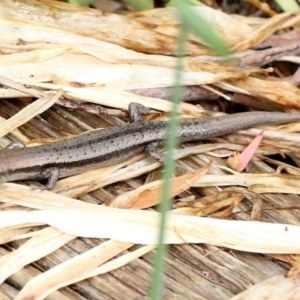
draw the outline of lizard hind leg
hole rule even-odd
[[[160,142],[154,142],[150,144],[147,145],[145,149],[146,153],[151,157],[161,163],[165,162],[164,161],[164,155],[160,152],[158,152],[158,148],[159,148],[163,147],[165,143],[162,141],[158,141]]]
[[[41,174],[41,176],[46,178],[47,179],[48,179],[47,183],[44,188],[44,189],[51,190],[55,185],[59,178],[60,173],[58,168],[56,167],[49,167],[51,168],[44,169]]]

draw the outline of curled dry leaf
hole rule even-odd
[[[295,254],[291,254],[289,255],[285,255],[286,260],[292,265],[292,268],[291,268],[286,276],[286,277],[291,278],[295,276],[299,276],[300,274],[300,255]]]
[[[132,209],[141,209],[150,207],[155,205],[159,203],[161,199],[161,193],[162,181],[158,180],[141,186],[133,191],[128,192],[121,195],[112,200],[111,207],[125,208]],[[196,182],[200,180],[202,176],[204,176],[212,165],[212,160],[208,165],[201,169],[197,171],[172,179],[170,196],[173,197],[186,190],[192,186]]]
[[[196,200],[187,202],[180,202],[173,204],[177,209],[172,212],[184,215],[211,216],[211,214],[216,212],[222,210],[227,207],[232,206],[232,204],[236,205],[242,201],[245,197],[245,195],[241,193],[234,193],[227,191],[223,191],[216,195],[206,196]]]
[[[299,268],[300,266],[300,256],[298,255],[286,255],[286,258],[289,263],[294,267],[295,267]]]
[[[299,109],[300,105],[298,100],[300,96],[300,90],[296,87],[288,82],[280,81],[269,81],[251,77],[246,78],[230,80],[228,81],[234,86],[244,90],[261,100],[266,99],[270,100],[284,107],[289,108]]]
[[[234,151],[231,156],[227,159],[227,165],[232,169],[236,171],[237,171],[237,167],[240,161],[240,152]]]

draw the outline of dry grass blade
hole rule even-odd
[[[3,283],[8,277],[22,269],[24,266],[29,264],[51,253],[76,237],[71,235],[65,234],[54,228],[49,227],[44,229],[40,230],[40,232],[25,243],[18,249],[8,254],[1,257],[0,262],[0,283]]]
[[[1,117],[8,120],[1,123],[0,138],[1,147],[5,147],[11,138],[19,139],[30,146],[47,137],[73,136],[89,129],[123,124],[128,119],[120,120],[107,114],[101,117],[88,114],[90,110],[74,112],[63,107],[63,102],[84,104],[87,108],[92,103],[121,110],[123,118],[130,102],[137,102],[160,112],[169,112],[171,108],[168,98],[154,93],[159,89],[169,95],[174,83],[175,52],[180,23],[173,8],[165,8],[126,14],[110,13],[72,6],[62,2],[43,0],[2,0],[0,7],[0,68],[1,98],[35,97],[39,99],[24,107],[24,102],[17,100],[2,100]],[[148,291],[149,278],[145,274],[151,269],[152,251],[155,247],[160,214],[150,210],[130,210],[150,207],[157,204],[160,187],[156,170],[162,165],[143,154],[120,164],[61,179],[52,191],[39,192],[22,185],[7,183],[0,183],[0,241],[5,244],[0,249],[0,299],[81,299],[85,297],[120,299],[127,298],[141,299]],[[252,162],[254,174],[238,174],[228,169],[223,158],[235,150],[241,151],[250,139],[246,135],[255,136],[261,129],[252,129],[216,139],[219,143],[188,147],[176,151],[174,159],[179,159],[172,192],[176,196],[174,208],[168,215],[167,238],[166,243],[174,245],[166,258],[167,262],[165,299],[183,298],[196,299],[228,299],[253,285],[249,290],[233,299],[255,299],[264,297],[299,298],[297,268],[288,274],[291,278],[280,276],[268,278],[288,271],[288,266],[254,253],[291,253],[300,254],[298,198],[300,193],[299,168],[262,156],[255,157]],[[229,57],[219,59],[206,43],[191,33],[188,38],[181,83],[186,87],[203,87],[214,92],[209,94],[214,100],[217,94],[228,100],[236,101],[236,95],[257,99],[253,108],[271,110],[279,107],[286,111],[299,108],[299,87],[283,81],[286,74],[274,62],[270,68],[260,68],[283,55],[292,62],[299,64],[297,38],[291,39],[290,31],[296,31],[300,21],[300,13],[278,14],[271,18],[241,17],[206,7],[193,7],[195,12],[210,21],[211,25],[232,49],[238,51]],[[300,142],[299,123],[266,128],[263,144],[255,153],[264,155],[279,154],[288,156],[299,166],[298,146]],[[220,113],[208,113],[201,106],[183,103],[180,108],[184,118],[203,118],[203,114],[213,116]],[[125,286],[128,274],[133,275],[132,285]],[[280,73],[282,77],[273,82],[271,77]],[[82,280],[92,277],[87,288]],[[165,120],[167,115],[163,113],[156,119]],[[228,251],[226,248],[251,252]],[[226,152],[206,153],[222,149]],[[214,155],[214,162],[210,164],[210,155]],[[223,190],[223,186],[236,186],[232,188]],[[103,242],[92,238],[110,239]],[[282,193],[291,195],[275,195],[269,193]],[[251,222],[251,218],[265,222]],[[50,107],[58,101],[60,106]],[[134,244],[145,244],[139,248]]]
[[[141,211],[118,209],[93,205],[48,192],[38,193],[25,187],[20,187],[21,193],[15,191],[15,184],[2,184],[0,200],[6,203],[22,204],[23,206],[40,209],[41,210],[28,212],[10,211],[0,212],[0,228],[11,228],[28,226],[28,224],[48,224],[68,234],[87,237],[109,238],[124,242],[146,244],[154,244],[157,239],[157,233],[159,221],[159,214],[151,211]],[[298,244],[296,237],[300,233],[300,229],[296,226],[280,224],[273,224],[258,222],[247,222],[220,220],[169,214],[168,219],[168,225],[166,229],[166,243],[205,243],[253,252],[284,253],[300,253],[300,240]]]
[[[285,13],[287,14],[283,14],[277,15],[267,20],[265,24],[256,30],[245,39],[239,43],[236,44],[233,48],[233,50],[240,51],[248,49],[256,45],[270,36],[279,29],[281,29],[286,22],[289,21],[293,20],[297,18],[297,22],[299,22],[299,17],[295,16],[295,14],[293,13]]]
[[[43,299],[51,293],[61,287],[81,279],[90,276],[88,274],[95,270],[100,264],[102,264],[114,256],[132,246],[130,243],[123,243],[115,241],[107,241],[83,254],[82,254],[59,265],[60,266],[55,267],[30,281],[18,295],[14,300],[31,299],[39,300]]]
[[[299,175],[271,174],[243,174],[237,173],[234,175],[205,175],[200,181],[194,185],[198,187],[213,186],[229,186],[233,185],[249,187],[250,190],[257,193],[280,193],[299,194],[300,190]],[[228,171],[233,172],[229,168]]]
[[[29,227],[25,228],[17,229],[6,230],[6,229],[0,231],[0,244],[4,244],[14,240],[17,240],[21,238],[26,234],[26,232],[30,231],[32,229]],[[32,235],[32,233],[29,234]]]
[[[172,9],[164,9],[123,16],[107,13],[103,15],[97,11],[86,8],[73,8],[57,2],[48,1],[22,0],[18,6],[10,0],[5,0],[0,8],[0,29],[5,35],[0,50],[5,54],[1,56],[1,75],[20,82],[50,89],[63,88],[71,98],[126,109],[130,101],[136,101],[156,109],[167,110],[165,101],[136,95],[124,91],[132,89],[163,87],[173,86],[173,70],[176,58],[162,55],[169,54],[176,48],[177,41],[174,36],[177,32],[178,22]],[[182,78],[182,85],[194,85],[216,83],[220,84],[226,80],[231,80],[231,84],[244,93],[259,96],[263,93],[265,98],[281,104],[291,104],[297,107],[296,99],[299,93],[290,85],[283,86],[270,88],[271,83],[261,80],[255,84],[250,81],[233,81],[258,74],[266,75],[266,70],[239,68],[212,61],[214,57],[201,57],[186,57],[185,68]],[[284,14],[274,17],[258,28],[250,26],[244,21],[215,10],[200,7],[194,9],[199,13],[215,23],[215,27],[218,33],[226,38],[226,42],[244,50],[270,35],[273,31],[282,27],[288,18],[297,23],[298,17],[293,14]],[[195,43],[195,38],[191,36],[188,49],[194,56],[212,51],[200,42]],[[155,13],[169,24],[149,29],[148,23],[156,23]],[[31,44],[11,45],[26,37]],[[280,98],[282,88],[292,91],[283,99]],[[142,50],[161,55],[148,55],[136,52]],[[130,50],[103,41],[104,40],[121,45],[137,51]],[[53,8],[56,13],[48,14],[46,19],[44,12]],[[249,36],[246,45],[242,45],[245,36]],[[67,17],[76,13],[76,19]],[[31,69],[36,70],[33,78]],[[121,26],[122,37],[118,34]],[[231,90],[226,84],[222,87]],[[53,84],[41,84],[45,82],[52,82]],[[7,91],[7,96],[11,95],[11,91]],[[80,87],[71,88],[72,84]],[[112,96],[115,101],[108,101]],[[14,71],[18,67],[18,74]],[[140,33],[143,37],[137,38]],[[84,22],[84,26],[78,25]],[[192,108],[184,104],[188,109]]]
[[[145,246],[121,256],[111,261],[105,263],[105,261],[132,246],[132,244],[113,241],[103,242],[98,248],[97,246],[86,253],[79,255],[41,275],[36,277],[25,286],[15,299],[20,299],[34,298],[35,300],[39,300],[43,299],[56,290],[60,288],[85,279],[91,277],[105,273],[120,267],[154,249],[154,245]],[[76,270],[76,272],[69,273],[69,269]],[[94,266],[102,265],[98,267]]]
[[[33,118],[35,116],[42,113],[43,112],[53,105],[59,98],[62,94],[62,91],[58,91],[54,96],[52,95],[46,96],[34,102],[30,105],[29,105],[13,117],[6,121],[1,124],[0,135],[1,136],[3,136],[25,123],[29,120]]]

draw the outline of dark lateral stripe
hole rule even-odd
[[[144,146],[140,146],[138,149],[135,145],[131,147],[126,149],[119,149],[115,151],[102,155],[96,156],[92,158],[83,159],[76,161],[72,161],[60,162],[54,163],[56,162],[41,165],[37,165],[23,168],[21,167],[14,171],[17,173],[29,174],[38,173],[44,170],[52,167],[56,167],[59,169],[64,169],[83,168],[87,165],[87,170],[89,165],[94,164],[99,164],[103,163],[103,166],[106,166],[123,161],[143,152]],[[124,152],[128,155],[124,156]],[[100,165],[96,167],[102,167]],[[15,172],[13,171],[8,174]]]

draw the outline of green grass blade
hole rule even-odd
[[[276,2],[281,8],[284,12],[291,12],[298,11],[300,8],[299,3],[295,0],[275,0]]]
[[[69,0],[69,3],[80,6],[87,6],[94,3],[96,1],[94,0]]]
[[[173,105],[168,124],[168,132],[170,133],[168,137],[166,146],[167,150],[163,172],[163,179],[164,183],[162,189],[162,200],[159,209],[161,216],[159,231],[158,245],[154,263],[154,270],[150,293],[150,300],[156,300],[160,298],[162,287],[162,281],[164,265],[164,258],[166,253],[167,247],[165,243],[165,230],[167,222],[167,213],[170,209],[171,205],[170,194],[171,188],[171,179],[175,165],[173,157],[174,150],[177,145],[177,131],[179,123],[178,112],[180,101],[182,97],[182,86],[180,85],[181,79],[181,73],[183,69],[183,57],[185,46],[185,40],[187,37],[187,32],[185,27],[183,25],[179,34],[178,53],[179,57],[177,61],[177,66],[175,74],[175,87],[173,88],[171,97]]]
[[[167,155],[165,161],[163,177],[164,182],[162,190],[162,200],[160,206],[161,218],[159,232],[158,245],[154,263],[154,271],[151,285],[150,296],[150,300],[157,300],[161,298],[162,284],[164,265],[164,258],[166,253],[167,247],[164,242],[165,240],[165,230],[167,222],[167,213],[170,209],[171,205],[170,201],[171,179],[175,164],[173,158],[173,153],[177,143],[176,135],[179,122],[178,117],[178,109],[181,98],[182,91],[181,82],[181,73],[183,69],[183,63],[185,51],[185,42],[187,38],[188,31],[192,30],[197,34],[218,53],[222,55],[229,55],[228,47],[226,45],[210,27],[209,23],[198,15],[186,2],[178,0],[172,0],[178,10],[178,14],[181,20],[182,25],[178,37],[178,52],[177,50],[178,60],[175,75],[174,89],[173,89],[171,98],[173,105],[168,126],[168,130],[169,134],[167,142]]]
[[[229,48],[226,44],[221,38],[211,27],[208,21],[204,18],[203,18],[193,10],[193,6],[188,5],[185,1],[177,0],[173,0],[174,7],[176,7],[182,23],[204,40],[209,46],[215,50],[218,55],[225,56],[230,54]]]
[[[144,10],[148,10],[153,9],[153,1],[145,0],[124,0],[121,2],[127,3],[131,5],[136,8],[136,9],[140,11]]]

